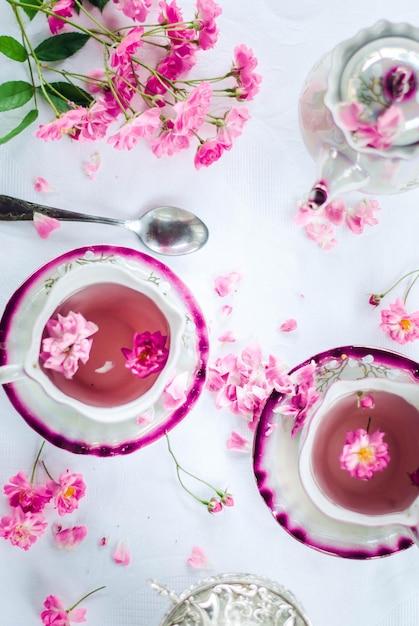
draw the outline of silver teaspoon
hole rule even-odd
[[[0,195],[0,221],[10,221],[31,220],[35,212],[64,221],[90,222],[121,226],[135,232],[144,245],[156,253],[167,255],[182,255],[191,253],[200,249],[206,242],[208,238],[208,230],[206,225],[194,214],[181,208],[166,206],[154,208],[137,219],[127,220],[98,216],[45,206],[4,195]]]

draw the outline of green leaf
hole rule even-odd
[[[27,103],[34,95],[34,87],[29,83],[22,81],[10,81],[0,85],[0,111],[6,111],[18,108]]]
[[[59,34],[42,41],[35,49],[35,55],[39,60],[48,62],[66,59],[82,48],[89,38],[89,35],[73,32]]]
[[[89,0],[90,4],[91,4],[97,8],[102,12],[109,0]]]
[[[26,50],[23,45],[12,37],[8,36],[0,36],[0,52],[6,56],[14,60],[19,62],[23,62],[27,60],[28,56]]]
[[[63,112],[68,110],[73,107],[67,105],[69,101],[80,106],[89,106],[93,100],[91,95],[81,88],[66,82],[55,82],[45,85],[45,88],[50,98],[58,109]],[[45,95],[42,89],[38,87],[39,92],[45,99]]]
[[[34,110],[29,111],[20,124],[14,129],[6,135],[0,138],[0,144],[3,144],[9,141],[24,130],[38,118],[38,112],[35,108]]]
[[[31,7],[27,6],[23,7],[24,12],[25,12],[31,21],[38,12],[36,7],[38,7],[42,6],[43,2],[43,0],[25,0],[25,5],[31,5],[35,8],[32,9]]]

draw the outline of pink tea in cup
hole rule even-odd
[[[61,372],[46,368],[40,358],[40,365],[44,372],[57,388],[67,395],[87,405],[110,408],[128,403],[138,398],[150,389],[160,373],[155,373],[140,379],[126,367],[126,359],[121,348],[132,348],[134,334],[148,331],[152,333],[159,332],[166,338],[165,346],[168,350],[170,346],[170,330],[168,321],[159,308],[150,297],[134,289],[117,283],[107,282],[89,285],[75,292],[61,303],[52,314],[51,319],[56,319],[58,315],[67,316],[71,311],[81,314],[85,319],[97,325],[98,329],[91,337],[92,341],[89,358],[86,363],[80,362],[77,370],[72,378],[66,378]]]
[[[347,394],[333,402],[324,415],[312,442],[311,468],[316,483],[325,496],[336,505],[361,514],[370,515],[379,515],[402,511],[409,507],[418,496],[418,489],[411,484],[409,474],[419,466],[419,410],[399,395],[380,390],[373,392],[374,400],[374,407],[360,409],[357,403],[358,397],[356,393]],[[339,458],[343,448],[346,432],[367,428],[369,422],[369,433],[379,430],[385,433],[384,439],[388,446],[390,461],[384,469],[375,473],[370,479],[365,480],[352,476],[340,466]]]

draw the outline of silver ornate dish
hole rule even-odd
[[[199,582],[178,596],[153,582],[153,587],[163,595],[167,595],[176,604],[164,616],[161,626],[312,626],[301,605],[291,592],[275,582],[263,577],[258,577],[248,574],[221,574]]]

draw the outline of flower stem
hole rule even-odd
[[[33,465],[32,471],[30,479],[30,483],[32,484],[34,480],[36,469],[38,462],[44,446],[45,445],[45,441],[43,441],[36,457],[35,461]]]
[[[382,298],[389,294],[392,290],[406,278],[414,274],[418,274],[418,276],[416,276],[415,281],[419,276],[419,269],[416,269],[405,274],[394,283],[391,287],[381,294],[380,293],[380,298]],[[410,287],[408,291],[410,290]],[[407,298],[407,293],[406,296]]]
[[[45,464],[43,460],[42,463],[42,464],[47,475],[53,482],[56,482],[53,477],[52,477]]]
[[[419,277],[419,272],[415,277],[410,285],[407,290],[404,297],[404,303],[406,304],[407,299],[410,292],[416,281],[417,281]]]
[[[85,595],[80,599],[73,605],[68,609],[66,611],[67,615],[69,613],[75,608],[82,602],[87,598],[98,591],[103,589],[107,587],[106,586],[102,586],[100,587],[95,589],[91,591]]]
[[[207,486],[212,490],[219,496],[223,496],[225,492],[222,492],[217,489],[211,484],[203,479],[200,478],[182,467],[178,461],[171,447],[167,431],[165,434],[166,438],[169,452],[175,462],[178,478],[181,485],[189,494],[199,501],[204,504],[208,504],[207,501],[202,500],[187,488],[182,480],[180,476],[180,471],[184,472],[187,475]]]

